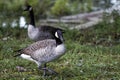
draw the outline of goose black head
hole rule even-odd
[[[62,31],[58,30],[55,32],[55,36],[57,40],[58,38],[62,43],[64,40],[63,36]]]
[[[33,7],[26,2],[25,7],[23,9],[24,11],[28,11],[29,13],[30,20],[30,24],[34,26],[35,28],[35,21],[34,16]]]
[[[26,11],[31,11],[33,9],[31,5],[26,4],[23,10]]]

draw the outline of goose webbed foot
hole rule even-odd
[[[53,70],[46,67],[46,65],[45,63],[43,68],[41,67],[39,67],[40,70],[44,70],[43,75],[43,76],[47,76],[47,71],[51,74],[56,74],[54,75],[59,74],[57,72]]]
[[[50,72],[50,74],[56,74],[54,75],[59,74],[57,72],[51,69],[46,68],[42,68],[43,71],[44,69],[44,75],[46,75],[46,71]]]

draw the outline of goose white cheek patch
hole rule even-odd
[[[55,31],[55,35],[58,39],[59,38],[58,35],[57,31],[56,33]]]
[[[32,9],[32,7],[30,7],[29,11],[33,10]]]

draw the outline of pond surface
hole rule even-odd
[[[25,17],[21,16],[18,20],[13,20],[10,25],[12,28],[19,26],[21,28],[27,28],[26,21]],[[10,23],[6,22],[3,22],[2,25],[2,27],[8,27],[6,26]]]

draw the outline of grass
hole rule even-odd
[[[64,35],[66,41],[65,42],[67,49],[66,54],[59,59],[53,62],[48,63],[48,67],[49,67],[55,70],[60,74],[56,75],[52,75],[45,77],[42,76],[42,71],[39,71],[36,64],[32,62],[22,59],[18,57],[18,58],[13,57],[14,54],[16,54],[14,51],[27,46],[28,45],[32,43],[32,41],[30,41],[26,35],[26,30],[24,29],[12,28],[8,29],[3,29],[0,31],[1,35],[0,36],[0,80],[119,80],[120,78],[120,46],[119,39],[118,35],[117,36],[117,38],[114,38],[114,35],[110,33],[111,31],[106,27],[102,24],[98,24],[100,25],[96,25],[95,27],[84,30],[66,30],[66,32]],[[22,66],[27,69],[25,70],[27,71],[20,72],[17,70],[16,66]],[[116,34],[118,34],[119,34],[119,31],[115,33]],[[106,40],[100,40],[104,38]],[[118,30],[119,28],[120,27],[116,28]],[[114,30],[112,29],[112,31],[116,31]],[[4,33],[7,32],[7,34]],[[22,33],[19,32],[21,31]]]

